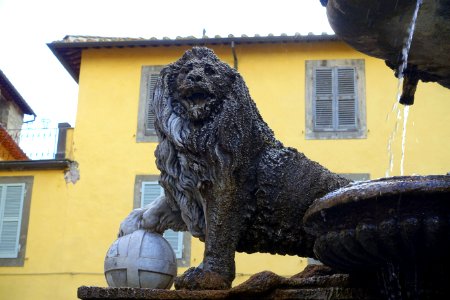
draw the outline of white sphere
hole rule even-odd
[[[130,234],[119,238],[112,244],[107,253],[105,260],[104,266],[106,281],[110,287],[135,287],[159,289],[168,289],[170,288],[177,273],[176,257],[173,250],[170,245],[161,235],[143,230],[138,230]]]

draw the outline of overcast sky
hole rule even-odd
[[[154,37],[201,36],[204,28],[208,37],[246,34],[252,36],[256,34],[265,35],[270,33],[277,35],[284,33],[292,35],[298,32],[304,34],[311,32],[318,34],[323,32],[332,33],[327,21],[325,10],[320,4],[320,0],[278,0],[274,1],[228,0],[223,1],[205,0],[162,0],[158,1],[131,0],[125,1],[105,0],[0,0],[0,68],[40,118],[48,118],[54,123],[67,122],[75,126],[75,120],[78,86],[45,44],[56,40],[60,40],[66,35],[85,35],[119,37]]]

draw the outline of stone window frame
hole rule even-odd
[[[159,175],[136,175],[135,179],[134,190],[133,204],[133,208],[137,208],[141,207],[141,187],[143,182],[159,182]],[[183,232],[183,247],[182,254],[181,258],[177,258],[177,267],[190,267],[191,249],[191,241],[192,235],[188,232]]]
[[[305,139],[362,139],[367,138],[366,103],[365,72],[365,63],[364,59],[337,59],[335,60],[309,60],[305,61],[305,69],[306,73],[305,80],[305,114]],[[355,80],[356,79],[355,89],[357,99],[356,104],[356,129],[348,130],[316,130],[314,127],[314,111],[315,113],[313,96],[314,92],[314,70],[320,67],[324,68],[345,67],[354,67],[356,72]]]
[[[151,86],[153,79],[153,85],[155,82],[156,76],[159,76],[160,71],[165,66],[161,65],[145,65],[147,66],[142,66],[141,71],[140,89],[138,110],[137,127],[136,142],[157,142],[158,140],[156,133],[152,128],[153,124],[147,125],[148,123],[152,123],[151,119],[154,118],[149,111],[149,104],[152,99],[153,95],[153,89],[149,87]]]
[[[366,181],[370,180],[370,173],[337,173],[341,176],[347,179],[354,181],[354,182],[359,181]]]
[[[14,176],[10,177],[0,177],[0,184],[25,184],[25,189],[22,210],[21,226],[19,240],[19,250],[17,258],[0,258],[0,267],[23,267],[25,259],[27,242],[27,238],[29,222],[30,210],[31,204],[32,192],[34,177],[32,176]]]

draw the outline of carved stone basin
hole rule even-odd
[[[331,193],[315,201],[304,216],[305,230],[316,237],[314,252],[322,262],[334,268],[348,272],[377,272],[384,281],[384,285],[394,289],[404,289],[404,293],[412,293],[417,289],[430,291],[436,297],[450,281],[449,269],[450,263],[450,175],[428,176],[396,177],[355,183]]]
[[[321,0],[323,4],[327,4],[327,15],[331,26],[337,35],[357,50],[371,56],[387,60],[391,67],[397,67],[405,40],[408,36],[408,28],[411,22],[416,3],[412,0]],[[450,0],[424,0],[418,14],[412,43],[408,59],[408,63],[415,66],[422,81],[435,81],[450,89]]]

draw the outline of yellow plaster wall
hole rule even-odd
[[[80,181],[73,185],[66,185],[60,173],[36,171],[33,192],[26,265],[22,268],[0,268],[0,298],[7,293],[9,299],[49,299],[50,290],[55,299],[75,299],[76,288],[81,285],[107,285],[102,274],[105,253],[116,237],[120,221],[132,210],[135,175],[159,174],[153,161],[156,143],[136,143],[136,135],[141,65],[163,65],[177,60],[187,47],[157,47],[155,48],[92,49],[83,51],[79,87],[79,98],[77,118],[69,157],[79,162]],[[363,55],[338,42],[269,45],[237,45],[239,68],[263,117],[284,144],[298,149],[335,172],[350,173],[370,173],[371,178],[384,177],[388,164],[387,142],[393,127],[393,117],[386,123],[386,117],[396,99],[397,81],[383,62]],[[305,59],[344,59],[365,58],[366,76],[367,138],[355,140],[305,140]],[[450,111],[450,91],[435,84],[419,84],[416,103],[411,109],[407,129],[405,174],[441,174],[450,170],[450,151],[448,118]],[[259,254],[236,254],[237,276],[235,284],[247,279],[250,274],[267,269],[282,275],[291,275],[303,270],[307,259]],[[191,266],[198,265],[202,260],[203,244],[194,239],[191,246]],[[221,59],[232,65],[233,57],[229,46],[216,46],[215,50]],[[396,138],[394,175],[399,175],[399,134]]]
[[[67,222],[67,217],[72,214],[70,204],[75,185],[66,184],[63,170],[49,170],[45,171],[0,171],[0,177],[32,176],[33,180],[28,231],[24,267],[0,267],[0,299],[76,299],[76,286],[88,281],[101,283],[103,279],[103,273],[93,273],[77,268],[78,261],[82,261],[86,258],[77,255],[66,246],[70,240],[80,244],[85,241],[75,240],[71,235],[67,234],[69,228],[75,224]]]

